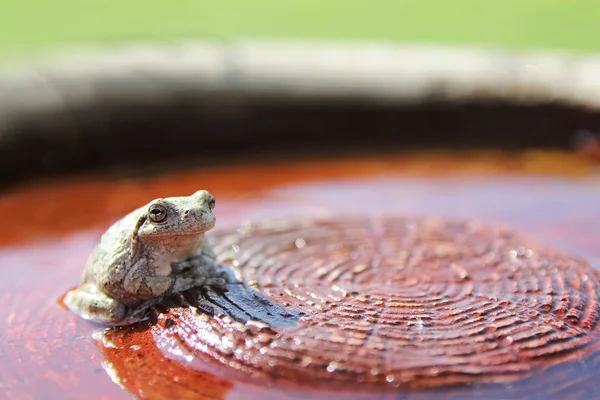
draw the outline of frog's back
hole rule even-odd
[[[133,231],[141,214],[141,209],[137,209],[113,224],[101,237],[99,242],[91,254],[87,261],[84,273],[84,281],[102,281],[109,275],[115,278],[115,269],[122,270],[123,277],[131,263],[132,254],[131,250],[132,246]]]

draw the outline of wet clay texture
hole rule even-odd
[[[560,266],[561,275],[549,267],[536,271],[538,277],[547,274],[556,291],[551,310],[532,300],[545,298],[544,293],[520,293],[532,302],[521,305],[512,282],[529,287],[536,281],[502,277],[504,288],[490,280],[487,295],[509,300],[507,305],[486,314],[484,307],[467,309],[469,302],[487,302],[477,297],[483,284],[468,264],[458,264],[468,270],[470,280],[456,281],[445,288],[474,288],[460,301],[451,296],[448,305],[456,315],[444,318],[432,295],[427,311],[438,319],[422,320],[424,329],[459,345],[434,347],[431,337],[416,334],[420,321],[407,325],[425,298],[413,298],[414,308],[379,302],[372,296],[361,303],[352,291],[395,293],[428,286],[410,279],[433,279],[433,273],[411,274],[389,270],[389,276],[406,276],[403,286],[379,276],[374,289],[362,281],[369,276],[349,270],[378,259],[395,263],[392,248],[373,235],[382,231],[382,221],[355,220],[361,216],[435,216],[450,220],[478,220],[507,225],[540,241],[582,256],[596,269],[600,264],[599,170],[577,155],[542,151],[508,153],[483,151],[474,153],[426,153],[300,162],[243,164],[167,173],[142,179],[86,178],[26,186],[0,196],[0,206],[19,219],[0,232],[0,362],[0,399],[157,399],[210,399],[367,400],[596,399],[600,390],[600,343],[594,324],[587,330],[580,320],[574,324],[552,309],[560,305],[560,284],[565,285],[570,305],[580,296],[580,310],[594,303],[583,283],[578,291],[576,277],[586,275],[593,288],[598,281],[581,260]],[[156,311],[158,321],[144,321],[137,326],[111,329],[87,323],[56,303],[66,291],[78,285],[82,268],[104,230],[127,212],[155,197],[191,193],[203,186],[216,196],[217,235],[208,234],[220,249],[222,261],[246,283],[231,283],[226,293],[191,291]],[[428,370],[429,378],[418,377],[407,383],[385,381],[392,367],[415,372],[415,354],[440,353],[436,363],[451,362],[450,355],[462,351],[453,367],[469,373],[447,373],[447,382],[507,382],[443,387],[442,373],[451,366]],[[304,221],[307,216],[348,215],[329,229],[333,234],[319,234]],[[359,369],[380,362],[373,357],[360,357],[366,353],[387,358],[375,376],[345,373],[343,357],[350,357]],[[544,250],[523,238],[503,247],[517,252],[517,260],[528,261],[519,248],[532,249],[532,258]],[[243,221],[265,221],[282,218],[295,221],[290,227],[240,226]],[[551,332],[522,339],[510,329],[528,329],[533,322]],[[347,265],[335,266],[313,260],[341,260],[361,245],[365,251]],[[504,359],[521,359],[510,364],[519,373],[480,372],[490,359],[500,371],[507,368]],[[393,311],[404,316],[395,327],[371,321],[376,310],[382,320]],[[481,351],[481,359],[470,352],[479,339],[481,348],[497,346],[497,353]],[[549,357],[526,356],[525,342],[541,353],[547,349]],[[495,318],[496,333],[476,332]],[[548,339],[573,331],[579,332],[578,340],[567,334],[563,342]],[[412,384],[425,388],[432,380],[439,389],[402,389]],[[540,312],[536,317],[515,313],[516,308]],[[405,247],[394,232],[388,241]],[[439,266],[455,280],[449,269],[445,260]],[[344,236],[354,243],[339,247]],[[474,333],[470,337],[464,333],[470,323]],[[553,325],[564,320],[567,331]],[[573,276],[575,266],[587,272]],[[417,346],[426,338],[431,347]],[[336,278],[330,271],[347,271]],[[409,248],[410,254],[422,254],[421,250]],[[504,309],[506,318],[493,317]],[[402,335],[413,339],[398,344]],[[339,224],[355,225],[352,231]],[[183,308],[186,302],[200,306]],[[398,219],[398,232],[405,229]]]
[[[217,233],[213,238],[220,261],[231,269],[235,278],[224,295],[214,292],[187,294],[191,303],[200,302],[200,307],[174,308],[158,317],[162,321],[152,328],[162,347],[174,354],[211,356],[233,374],[312,383],[311,387],[354,384],[422,388],[462,384],[512,382],[559,363],[579,359],[592,350],[597,334],[599,276],[586,262],[536,244],[507,230],[474,223],[448,222],[432,219],[367,218],[250,224],[233,231]]]

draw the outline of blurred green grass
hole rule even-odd
[[[589,51],[600,50],[600,0],[506,0],[502,1],[480,0],[337,0],[327,1],[305,0],[284,1],[280,0],[233,0],[229,1],[175,0],[160,2],[133,0],[120,1],[114,0],[42,0],[37,2],[22,0],[0,0],[0,48],[2,52],[28,53],[55,47],[83,43],[147,40],[167,40],[192,37],[231,39],[243,37],[351,39],[480,44],[513,49],[553,48]]]

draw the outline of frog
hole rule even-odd
[[[79,286],[67,293],[63,303],[72,311],[84,319],[104,325],[116,326],[133,324],[147,318],[148,310],[167,296],[197,287],[210,287],[224,291],[228,280],[228,274],[217,266],[215,254],[205,233],[214,227],[216,219],[213,213],[215,199],[207,190],[200,190],[189,196],[158,198],[124,216],[105,231],[86,262]]]

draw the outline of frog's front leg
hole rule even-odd
[[[191,263],[191,267],[186,269],[180,273],[173,273],[168,276],[149,276],[145,278],[148,286],[152,288],[165,287],[170,284],[168,291],[163,292],[166,294],[176,293],[185,291],[195,287],[206,286],[214,287],[220,289],[224,289],[228,280],[228,275],[224,272],[216,271],[213,264],[204,260],[194,259]]]
[[[141,259],[134,264],[125,278],[123,284],[125,291],[136,298],[142,300],[149,300],[176,292],[188,290],[192,287],[203,284],[204,280],[199,282],[196,276],[190,273],[190,269],[186,269],[180,273],[172,273],[168,275],[154,275],[153,270],[149,268],[148,264],[146,259]]]
[[[187,290],[180,287],[190,286],[188,288],[199,286],[209,286],[223,290],[229,280],[229,275],[224,271],[219,270],[216,266],[214,258],[209,256],[201,255],[184,261],[185,264],[178,263],[177,265],[180,267],[184,264],[185,268],[179,268],[180,273],[175,274],[176,284],[174,291],[178,291]],[[191,286],[187,285],[187,279],[192,277],[193,283]],[[172,271],[176,271],[175,266]]]
[[[118,325],[123,324],[128,310],[124,304],[108,296],[99,290],[95,284],[87,283],[67,293],[64,300],[65,305],[73,311],[79,314],[85,319],[95,322],[110,325]]]
[[[172,275],[154,275],[154,269],[150,267],[147,259],[142,258],[133,265],[125,277],[123,283],[123,287],[125,291],[137,299],[144,300],[149,300],[163,295],[170,291],[174,283]]]
[[[205,238],[201,247],[201,251],[200,254],[204,257],[208,259],[210,259],[214,261],[216,258],[216,254],[215,254],[209,239],[205,237]]]

